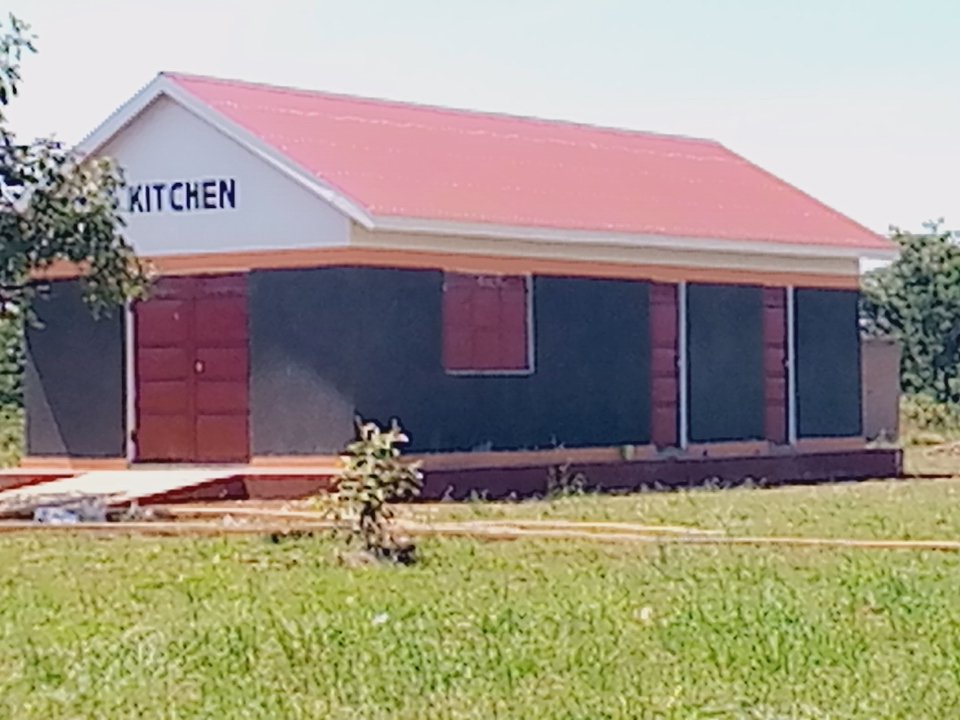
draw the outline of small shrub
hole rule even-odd
[[[399,446],[410,442],[395,419],[387,430],[381,429],[376,423],[357,421],[357,438],[347,445],[341,457],[342,468],[338,474],[336,489],[332,495],[332,508],[334,516],[347,523],[347,542],[359,542],[365,552],[379,559],[391,560],[405,564],[413,561],[415,548],[408,539],[398,537],[394,530],[391,503],[417,497],[422,487],[423,477],[418,463],[402,460]]]

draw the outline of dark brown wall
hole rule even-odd
[[[782,444],[787,442],[788,383],[787,378],[787,325],[786,288],[763,288],[764,397],[765,415],[765,438],[773,443]]]
[[[361,268],[326,268],[313,270],[254,272],[250,281],[252,437],[253,454],[305,454],[337,451],[350,435],[353,412],[384,422],[396,415],[413,438],[412,450],[524,449],[643,443],[649,442],[649,378],[648,285],[643,282],[541,277],[534,280],[535,372],[529,376],[449,377],[441,365],[441,272]]]
[[[652,411],[651,424],[651,441],[658,447],[672,447],[677,445],[679,429],[678,424],[679,407],[678,384],[678,285],[665,283],[650,283],[651,396]]]
[[[739,457],[642,460],[614,463],[585,463],[572,465],[568,471],[581,475],[588,491],[621,492],[679,489],[695,487],[732,487],[745,484],[764,487],[786,484],[806,484],[885,477],[899,477],[902,471],[902,455],[898,449],[861,449],[847,452],[774,454]],[[423,499],[466,499],[477,494],[493,499],[541,496],[546,492],[549,468],[541,464],[520,467],[427,471]]]
[[[121,310],[116,310],[111,318],[95,320],[83,302],[77,284],[70,282],[53,283],[50,297],[36,301],[35,308],[42,326],[28,329],[26,336],[27,361],[24,382],[26,417],[26,449],[30,456],[121,457],[125,455],[124,336]]]

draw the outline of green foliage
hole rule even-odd
[[[18,320],[29,316],[34,296],[43,289],[35,280],[59,263],[72,263],[78,268],[85,298],[95,312],[103,312],[144,292],[147,272],[121,234],[123,223],[118,211],[118,196],[123,184],[122,173],[110,159],[80,156],[52,139],[41,139],[21,143],[7,127],[2,109],[17,95],[21,78],[19,65],[24,54],[35,51],[28,25],[11,16],[6,27],[0,26],[0,239],[0,317]]]
[[[353,572],[328,562],[332,544],[314,537],[274,544],[251,538],[91,538],[65,534],[27,533],[0,535],[0,717],[30,720],[53,718],[342,718],[372,720],[522,720],[662,718],[668,720],[877,720],[956,717],[960,664],[960,606],[955,600],[960,556],[945,553],[768,548],[616,547],[587,542],[429,540],[426,559],[404,572]],[[711,527],[728,519],[736,532],[855,536],[960,537],[960,482],[857,484],[716,493],[675,493],[484,505],[489,514],[585,513],[591,519],[653,517]],[[440,511],[472,511],[452,502]]]
[[[16,408],[0,406],[0,468],[15,466],[19,460],[22,449],[23,423],[22,418],[22,412]]]
[[[412,547],[405,541],[400,541],[393,530],[391,522],[394,516],[390,503],[412,498],[419,494],[422,484],[422,474],[419,469],[419,464],[403,460],[399,446],[410,441],[394,419],[388,430],[383,430],[376,423],[357,420],[357,438],[347,446],[341,457],[342,467],[338,474],[336,489],[332,495],[333,506],[338,517],[349,522],[349,538],[360,541],[364,550],[380,558],[411,557]]]
[[[960,248],[951,233],[941,230],[939,223],[928,223],[926,233],[916,234],[895,230],[893,237],[900,247],[900,258],[890,265],[872,272],[864,278],[861,312],[864,328],[867,333],[888,335],[898,339],[902,348],[901,380],[905,392],[926,394],[940,403],[960,403]]]
[[[904,395],[900,402],[901,442],[905,445],[934,445],[948,441],[960,439],[960,406],[952,404],[938,402],[925,395]]]
[[[0,318],[0,409],[7,407],[18,407],[22,401],[22,368],[23,362],[22,325],[17,318]]]

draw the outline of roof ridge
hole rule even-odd
[[[379,105],[385,105],[485,118],[519,121],[538,124],[557,125],[601,131],[619,135],[648,137],[669,140],[678,140],[714,146],[726,149],[720,142],[715,139],[672,133],[582,122],[560,118],[551,118],[494,111],[488,111],[379,97],[368,96],[324,90],[312,89],[246,80],[172,71],[161,71],[160,75],[174,80],[180,79],[210,82],[218,84],[252,87],[273,92],[312,96],[318,96]]]

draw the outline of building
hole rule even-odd
[[[452,469],[539,465],[558,459],[614,466],[650,480],[710,472],[709,462],[740,460],[736,473],[811,478],[894,472],[895,454],[867,450],[863,436],[857,308],[859,261],[894,257],[892,244],[713,141],[357,98],[177,74],[161,74],[99,127],[81,146],[85,152],[114,156],[125,170],[127,237],[161,274],[150,299],[109,320],[91,320],[66,274],[38,309],[46,327],[28,333],[27,463],[99,467],[147,463],[300,465],[332,456],[352,434],[353,418],[399,419],[412,436],[411,452],[439,455],[434,467]],[[482,482],[512,483],[505,471]]]

